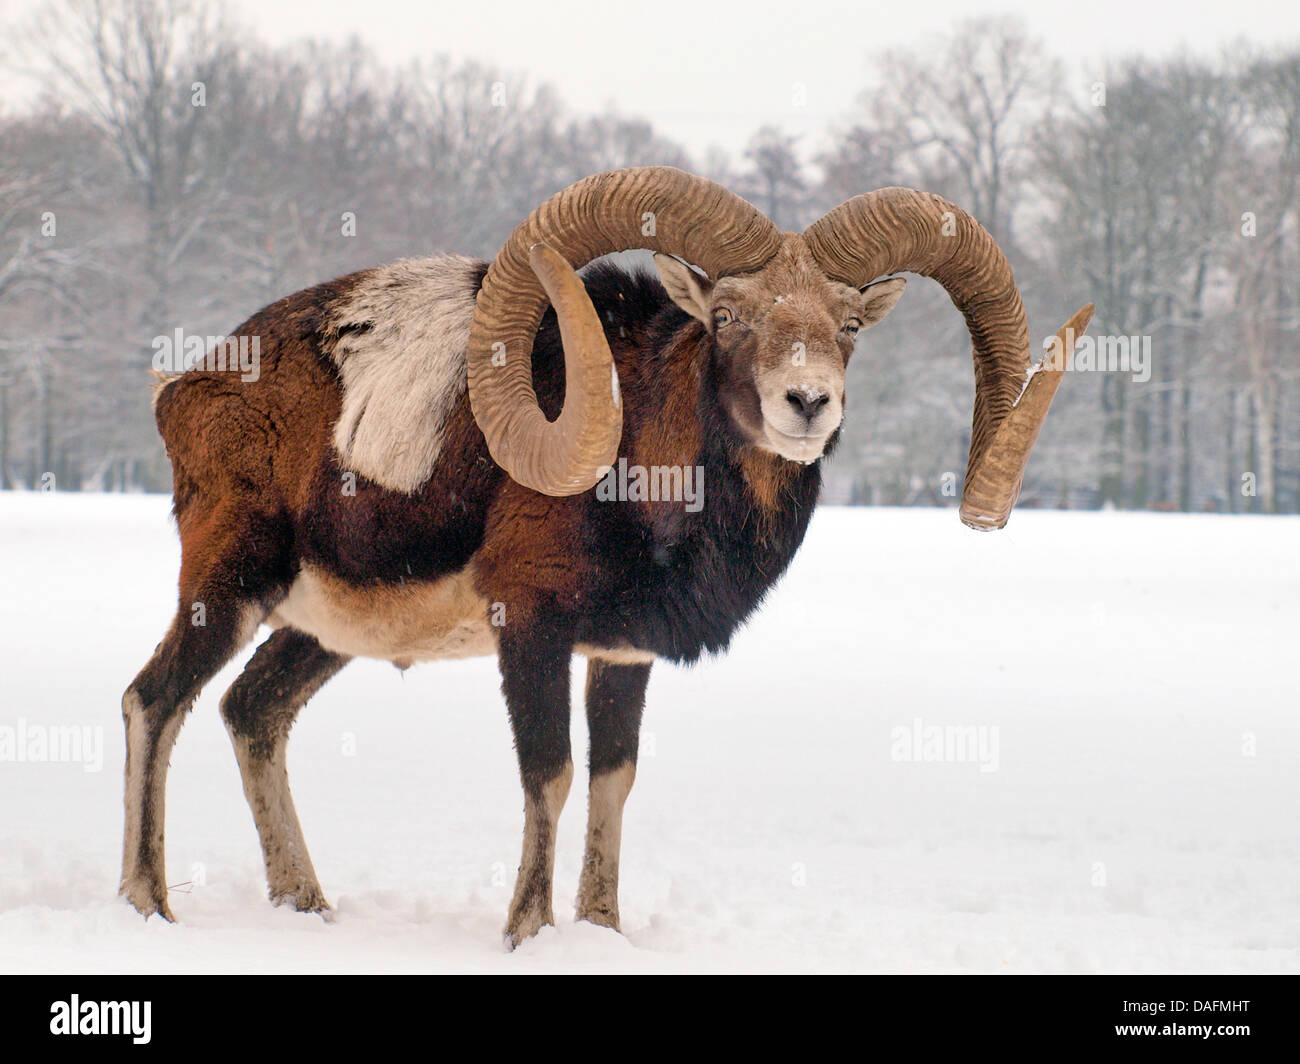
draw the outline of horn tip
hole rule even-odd
[[[974,530],[984,532],[1000,530],[1007,524],[1010,516],[991,515],[981,512],[968,510],[963,506],[959,511],[960,520],[965,526]]]
[[[1076,333],[1081,333],[1087,328],[1095,312],[1095,305],[1092,301],[1077,310],[1071,318],[1068,324]]]
[[[559,279],[576,273],[566,256],[543,241],[531,245],[529,249],[529,264],[533,271],[549,294],[551,294],[551,285],[559,283]]]

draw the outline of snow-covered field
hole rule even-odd
[[[102,764],[0,762],[0,971],[656,971],[693,970],[1082,971],[1300,971],[1300,520],[1020,511],[1004,533],[979,535],[961,527],[953,511],[822,509],[790,574],[726,657],[690,670],[658,665],[651,683],[639,777],[627,808],[621,897],[625,937],[571,920],[586,805],[580,774],[560,828],[555,927],[508,955],[500,941],[522,834],[522,799],[494,661],[487,659],[398,670],[372,662],[353,663],[303,711],[290,746],[290,776],[315,865],[338,914],[334,922],[269,907],[255,832],[216,703],[243,660],[210,684],[181,735],[172,763],[167,814],[169,881],[178,924],[142,920],[116,899],[121,827],[121,693],[161,636],[173,608],[177,547],[164,497],[0,496],[0,739],[49,725],[86,726],[103,741]],[[969,726],[984,744],[928,761],[927,727]],[[574,751],[585,749],[580,660],[575,665]]]

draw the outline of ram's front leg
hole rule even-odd
[[[635,777],[640,726],[650,664],[616,665],[593,657],[587,666],[586,709],[590,739],[589,770],[589,809],[585,851],[577,900],[577,919],[620,930],[618,899],[619,865],[623,808]]]
[[[571,642],[558,638],[554,629],[539,623],[524,630],[503,629],[499,651],[499,660],[525,797],[525,824],[522,857],[505,933],[508,948],[513,948],[547,924],[553,924],[552,886],[557,823],[570,788],[573,772],[569,731],[570,708],[569,697]]]

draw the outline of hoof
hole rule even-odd
[[[511,952],[518,946],[528,939],[535,936],[543,926],[554,925],[554,920],[550,914],[539,912],[526,912],[512,916],[504,933],[504,943],[507,952]]]
[[[156,914],[167,922],[175,924],[176,920],[167,903],[165,887],[138,880],[122,884],[119,894],[139,913],[147,919]]]
[[[328,920],[332,917],[333,910],[318,885],[301,885],[296,887],[269,891],[269,898],[274,907],[290,907],[300,913],[316,913]]]

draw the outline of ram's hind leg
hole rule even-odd
[[[585,851],[577,900],[576,918],[619,930],[618,885],[623,806],[635,779],[640,724],[651,665],[647,664],[617,665],[592,657],[587,665],[586,708],[590,741],[589,764],[589,807]]]
[[[191,538],[183,543],[180,606],[171,626],[151,658],[124,693],[122,707],[126,737],[124,846],[120,892],[145,917],[156,913],[172,921],[166,893],[164,840],[165,792],[169,758],[184,717],[204,684],[250,640],[278,592],[267,557],[256,548],[269,546],[274,538],[247,518],[226,520],[215,512],[193,529]]]
[[[287,736],[299,711],[316,691],[349,661],[348,657],[327,651],[313,637],[287,627],[274,633],[258,650],[222,700],[220,709],[238,760],[246,798],[251,809],[263,851],[270,899],[275,905],[288,904],[301,912],[327,912],[330,908],[316,877],[290,791],[286,763]]]

